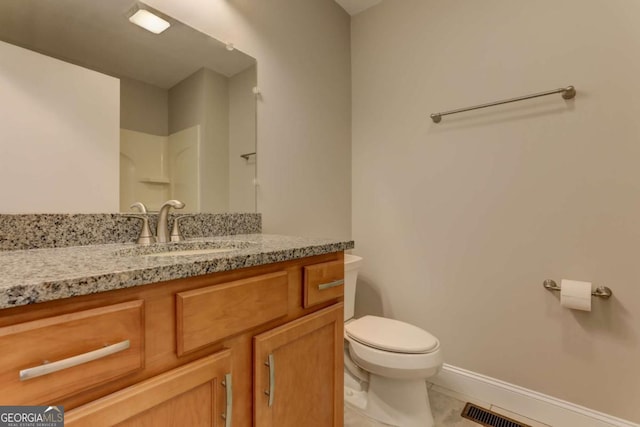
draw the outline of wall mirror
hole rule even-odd
[[[255,107],[256,65],[255,59],[142,3],[129,0],[1,0],[0,5],[0,40],[8,44],[59,60],[108,76],[119,85],[119,127],[109,138],[119,138],[118,147],[108,154],[96,155],[95,168],[107,162],[115,169],[113,191],[118,193],[119,211],[127,211],[133,201],[142,201],[152,210],[158,210],[162,202],[174,198],[186,203],[185,212],[255,212],[256,134],[256,111]],[[169,23],[169,27],[158,35],[131,23],[129,17],[139,9],[148,10]],[[2,161],[28,171],[34,162],[22,155],[11,158],[11,154],[3,154],[10,156]],[[33,108],[32,121],[26,127],[46,127],[47,120],[39,118]],[[41,211],[56,211],[45,204]],[[93,101],[99,103],[103,96],[94,96]],[[0,144],[11,144],[5,139]],[[20,120],[27,120],[22,113]]]

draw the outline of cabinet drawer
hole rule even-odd
[[[177,311],[177,354],[181,355],[221,340],[287,314],[288,308],[288,281],[286,272],[277,272],[189,291],[178,293],[176,305]]]
[[[322,263],[306,266],[304,268],[303,304],[305,308],[327,301],[342,297],[344,292],[344,265],[343,260]]]
[[[0,352],[3,362],[0,366],[0,404],[31,405],[53,403],[61,397],[72,395],[143,368],[144,364],[144,323],[143,300],[132,301],[8,326],[0,328]]]

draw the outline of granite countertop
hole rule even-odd
[[[354,248],[354,241],[258,234],[239,235],[194,239],[179,243],[157,244],[146,247],[134,244],[109,244],[42,249],[0,251],[0,309],[113,290],[224,271],[291,260]],[[225,252],[181,256],[148,256],[153,252],[163,251],[167,248],[189,250],[219,248]]]

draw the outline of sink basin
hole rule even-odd
[[[123,249],[117,252],[118,255],[125,256],[165,257],[188,256],[194,256],[232,252],[252,246],[252,242],[232,241],[186,241],[184,242],[177,242],[157,244],[146,246],[138,246],[131,248]]]

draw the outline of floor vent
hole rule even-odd
[[[467,403],[461,414],[463,418],[466,418],[481,425],[491,427],[531,427],[530,425],[524,424],[491,411],[482,408],[470,403]]]

